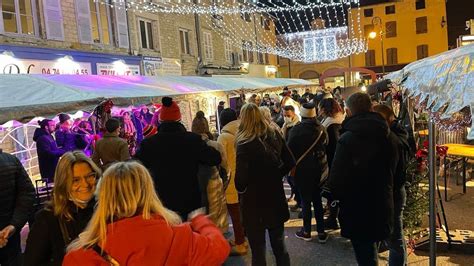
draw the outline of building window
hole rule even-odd
[[[189,37],[190,30],[180,29],[179,32],[180,39],[181,53],[190,55],[191,54],[190,47],[190,40],[189,42],[190,35]]]
[[[426,16],[424,17],[420,17],[416,18],[416,33],[419,34],[427,33],[428,32],[427,25],[427,18]]]
[[[376,65],[375,58],[375,50],[368,50],[365,55],[365,61],[366,66],[374,66]]]
[[[109,11],[106,4],[100,3],[93,0],[89,0],[89,3],[91,15],[91,25],[93,42],[96,43],[110,44],[110,11]]]
[[[415,4],[416,6],[416,10],[425,9],[425,0],[416,0]]]
[[[206,60],[211,61],[212,61],[214,57],[213,53],[212,34],[209,32],[205,32],[203,33],[204,41],[204,56]]]
[[[395,14],[395,5],[389,5],[391,6],[386,6],[385,9],[385,14]]]
[[[429,56],[428,51],[428,45],[420,45],[418,46],[417,47],[417,58],[418,60],[421,59],[425,58]]]
[[[390,22],[386,22],[385,28],[386,32],[386,38],[392,38],[397,36],[397,25],[396,21],[388,21]]]
[[[253,45],[252,42],[248,41],[242,41],[242,45],[243,61],[246,62],[253,63],[254,61],[254,57],[252,49],[253,49]]]
[[[269,59],[269,54],[267,53],[264,54],[265,58],[265,64],[270,64]]]
[[[374,25],[370,24],[368,25],[364,25],[364,34],[367,38],[369,35],[369,33],[374,31]]]
[[[264,59],[263,53],[258,52],[257,55],[258,64],[265,64]]]
[[[230,38],[225,38],[224,41],[224,46],[225,58],[227,62],[231,63],[232,61],[232,42]]]
[[[147,20],[140,18],[138,20],[139,24],[140,40],[141,44],[141,48],[149,49],[153,49],[154,48],[153,43],[153,32],[152,21]]]
[[[261,26],[266,30],[270,30],[270,19],[266,18],[263,16],[259,17],[261,18]]]
[[[390,65],[394,65],[398,64],[398,61],[397,48],[390,48],[386,50],[387,54],[387,64]]]
[[[367,8],[369,9],[364,9],[364,17],[373,17],[373,9],[371,8]]]
[[[251,17],[249,13],[247,12],[243,13],[245,12],[241,12],[240,14],[241,18],[242,19],[248,22],[251,22]],[[241,8],[243,7],[242,5]]]
[[[3,30],[4,32],[20,34],[25,35],[36,35],[35,25],[36,23],[36,18],[35,14],[36,6],[36,0],[4,0],[0,1],[1,5],[1,18],[3,22]],[[0,27],[0,31],[2,30]]]

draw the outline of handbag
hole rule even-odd
[[[301,161],[308,155],[310,151],[314,150],[313,149],[316,145],[322,135],[323,131],[321,130],[317,138],[316,139],[308,149],[300,156],[296,162],[294,167],[292,169],[289,174],[289,176],[294,177],[296,172],[296,168]]]

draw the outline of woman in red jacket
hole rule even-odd
[[[98,204],[95,212],[89,224],[84,231],[69,247],[63,265],[199,265],[221,265],[226,259],[230,250],[229,244],[215,225],[201,213],[190,213],[190,223],[181,224],[180,216],[164,207],[155,192],[151,177],[146,168],[137,162],[121,162],[113,165],[105,172],[98,189]]]

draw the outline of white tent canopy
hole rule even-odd
[[[314,83],[300,79],[264,78],[238,78],[216,77],[180,76],[168,77],[122,76],[39,75],[0,75],[0,125],[9,121],[14,120],[23,122],[39,116],[50,116],[62,112],[72,112],[80,110],[90,111],[102,101],[109,98],[118,106],[124,106],[144,104],[149,104],[156,101],[158,97],[195,93],[219,91],[231,92],[240,90],[269,89],[285,87],[293,87],[314,86]]]
[[[400,85],[408,90],[411,96],[420,96],[421,101],[428,100],[427,105],[432,111],[440,111],[443,107],[448,106],[443,113],[442,118],[449,118],[455,113],[466,107],[471,107],[471,115],[474,110],[474,44],[472,44],[455,49],[421,60],[411,63],[401,70],[387,75],[387,78],[391,80],[396,84]],[[474,130],[471,130],[468,139],[474,139]]]

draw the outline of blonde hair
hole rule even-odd
[[[67,251],[83,248],[88,248],[96,244],[104,246],[106,242],[107,224],[122,219],[140,215],[145,219],[151,219],[153,214],[157,214],[163,217],[168,224],[175,225],[181,223],[180,217],[175,213],[165,208],[156,193],[152,179],[147,169],[139,163],[134,161],[116,163],[107,169],[99,183],[98,188],[98,203],[95,211],[88,225],[78,238],[69,245]]]
[[[242,144],[250,142],[256,138],[265,137],[270,134],[273,135],[274,133],[273,129],[271,128],[258,107],[254,103],[250,103],[244,105],[241,110],[240,115],[240,120],[241,120],[238,132],[236,138],[236,144]]]
[[[96,174],[97,178],[99,178],[101,174],[101,170],[97,167],[95,163],[81,151],[74,151],[72,152],[67,152],[61,157],[55,170],[54,185],[52,196],[52,200],[48,204],[47,209],[53,211],[54,215],[58,217],[64,218],[69,221],[73,219],[71,212],[70,197],[71,189],[73,181],[73,168],[76,163],[87,163]]]
[[[266,121],[267,123],[271,123],[272,120],[271,113],[270,109],[266,106],[260,106],[259,109],[263,117]]]

